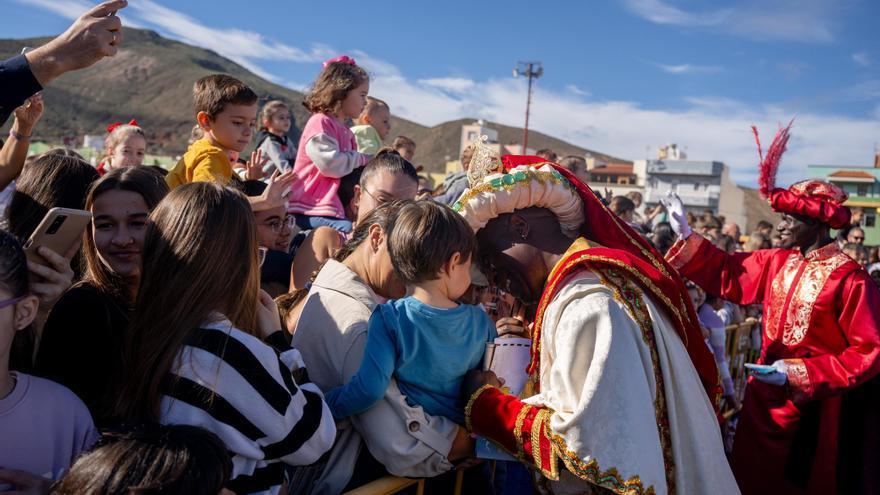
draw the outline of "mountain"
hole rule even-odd
[[[184,152],[191,127],[195,124],[191,93],[193,82],[204,75],[221,72],[240,79],[249,85],[261,96],[261,100],[280,99],[286,101],[292,109],[297,126],[302,127],[310,115],[302,105],[303,94],[265,80],[236,63],[212,51],[165,38],[152,31],[127,28],[123,45],[115,57],[106,59],[87,69],[66,74],[54,81],[44,92],[46,111],[36,130],[37,139],[60,141],[63,136],[102,135],[108,124],[135,118],[148,134],[150,153],[174,155]],[[458,158],[461,126],[476,119],[462,119],[429,127],[395,116],[389,143],[398,135],[405,135],[416,141],[418,147],[415,161],[431,171],[443,171],[446,161]],[[533,148],[551,148],[560,155],[592,153],[598,158],[610,161],[623,161],[603,154],[582,148],[535,131],[530,131],[529,143]],[[24,46],[40,46],[50,38],[0,39],[0,56],[4,59],[19,53]],[[504,144],[520,141],[522,129],[490,123],[499,133],[499,141]],[[290,136],[298,140],[298,129],[291,129]]]

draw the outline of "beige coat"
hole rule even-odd
[[[457,425],[447,418],[426,416],[421,407],[409,407],[393,379],[383,399],[366,412],[339,423],[337,437],[324,471],[319,477],[312,493],[340,493],[350,478],[362,444],[366,444],[368,451],[394,475],[411,477],[431,477],[445,472],[453,468],[446,457],[456,433]],[[377,296],[357,275],[342,263],[329,260],[320,271],[309,292],[293,337],[293,346],[300,350],[311,380],[324,391],[344,384],[357,372],[364,352],[370,315],[377,304]]]

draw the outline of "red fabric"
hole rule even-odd
[[[796,251],[777,249],[728,254],[697,235],[677,244],[670,251],[670,259],[684,275],[709,293],[739,304],[763,303],[764,307],[764,326],[760,362],[770,364],[781,359],[801,365],[789,371],[789,384],[782,388],[750,380],[739,421],[732,460],[734,473],[744,494],[759,493],[789,494],[810,493],[836,493],[840,484],[853,483],[860,487],[876,482],[880,434],[876,430],[856,429],[839,438],[839,433],[846,426],[838,419],[849,398],[863,385],[877,382],[880,363],[880,292],[867,273],[840,251],[834,243],[811,253],[804,259]],[[811,284],[819,286],[806,314],[806,332],[798,342],[786,340],[786,328],[803,313],[788,311],[792,304],[801,304],[800,291]],[[868,455],[856,456],[846,468],[852,473],[845,479],[837,476],[840,458],[848,453],[836,447],[841,442],[863,446]],[[834,260],[835,268],[825,276],[802,280],[811,274],[809,263],[827,263]],[[864,417],[880,418],[880,402],[851,404]],[[787,274],[792,278],[789,292],[782,292],[780,280]],[[862,489],[847,493],[865,493]]]
[[[686,346],[689,355],[700,377],[707,394],[713,404],[720,388],[717,369],[714,358],[704,343],[698,321],[688,293],[683,282],[677,273],[651,245],[628,225],[607,209],[597,196],[568,170],[541,157],[505,155],[501,159],[506,171],[518,166],[549,163],[575,187],[584,204],[585,220],[581,233],[586,238],[601,244],[604,248],[593,248],[588,251],[594,255],[621,261],[630,267],[634,267],[667,296],[671,304],[667,304],[655,296],[654,300],[664,308]],[[533,358],[529,370],[533,373],[537,366],[536,347],[532,345]],[[642,280],[634,277],[635,281],[652,294]],[[570,272],[574,265],[561,271]],[[552,286],[550,279],[545,287]],[[542,300],[549,295],[544,293]]]
[[[785,189],[776,188],[772,191],[769,198],[772,208],[776,211],[792,214],[798,214],[819,220],[835,229],[840,229],[850,224],[851,214],[849,208],[840,204],[835,204],[821,197],[811,197],[799,195]]]
[[[469,417],[472,432],[476,434],[492,440],[513,454],[517,453],[517,440],[514,434],[516,419],[520,411],[526,405],[515,396],[504,393],[495,387],[485,389],[472,404]]]

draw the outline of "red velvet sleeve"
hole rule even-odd
[[[843,283],[842,306],[838,319],[839,324],[844,333],[849,346],[839,354],[827,354],[801,359],[786,360],[786,370],[789,377],[789,386],[794,400],[819,400],[834,396],[861,384],[880,373],[880,291],[864,270],[854,271]]]
[[[673,267],[677,269],[682,276],[688,278],[708,293],[738,304],[751,304],[763,301],[764,291],[768,278],[773,276],[771,262],[773,257],[779,250],[761,250],[750,253],[726,253],[698,234],[694,233],[685,240],[679,240],[667,253],[666,258]]]
[[[557,457],[551,445],[549,418],[552,411],[543,407],[526,404],[513,395],[504,393],[497,388],[486,385],[476,391],[470,399],[465,410],[466,423],[468,430],[492,441],[526,464],[540,470],[545,477],[554,480],[558,479]]]

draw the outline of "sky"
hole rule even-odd
[[[527,82],[511,74],[518,61],[542,61],[544,73],[535,86],[529,127],[587,148],[627,159],[655,158],[657,147],[676,142],[692,159],[725,161],[731,168],[731,176],[742,185],[754,186],[757,180],[757,152],[749,125],[758,126],[766,148],[780,123],[796,119],[778,182],[782,186],[807,176],[806,164],[871,165],[880,137],[880,0],[641,0],[464,2],[456,0],[429,2],[380,1],[367,3],[339,0],[333,2],[196,0],[129,0],[129,7],[120,12],[124,25],[152,29],[168,37],[213,50],[275,82],[301,91],[312,82],[325,59],[342,53],[354,57],[372,76],[370,94],[389,102],[393,113],[428,126],[463,117],[481,118],[517,126],[523,125]],[[16,38],[59,33],[93,3],[87,0],[0,0],[0,38]]]

